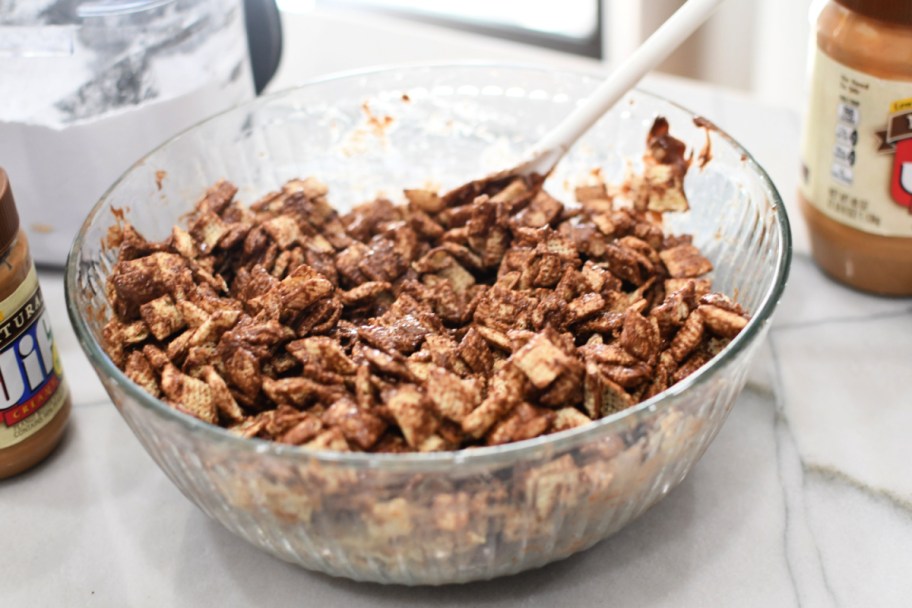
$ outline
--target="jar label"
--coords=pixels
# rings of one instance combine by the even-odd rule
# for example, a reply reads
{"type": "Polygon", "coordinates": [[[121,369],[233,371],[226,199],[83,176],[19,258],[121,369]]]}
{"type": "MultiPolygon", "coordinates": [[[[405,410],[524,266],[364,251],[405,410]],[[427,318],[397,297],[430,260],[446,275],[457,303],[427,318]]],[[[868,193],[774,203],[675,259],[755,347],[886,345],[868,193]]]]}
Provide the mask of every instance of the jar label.
{"type": "Polygon", "coordinates": [[[50,422],[63,406],[67,396],[58,353],[53,338],[37,279],[37,272],[32,268],[26,279],[9,297],[0,302],[0,449],[8,447],[26,439],[50,422]]]}
{"type": "Polygon", "coordinates": [[[802,170],[801,193],[808,202],[829,217],[855,229],[884,236],[912,237],[912,82],[877,78],[842,65],[818,49],[814,58],[814,73],[802,144],[802,170]]]}

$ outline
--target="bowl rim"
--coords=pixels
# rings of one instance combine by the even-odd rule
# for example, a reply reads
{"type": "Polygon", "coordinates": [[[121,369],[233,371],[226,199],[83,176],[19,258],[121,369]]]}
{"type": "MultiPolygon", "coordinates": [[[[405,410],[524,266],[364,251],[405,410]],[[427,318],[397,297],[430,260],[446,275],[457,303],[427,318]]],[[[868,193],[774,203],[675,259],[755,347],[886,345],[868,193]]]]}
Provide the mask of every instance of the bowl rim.
{"type": "Polygon", "coordinates": [[[89,330],[84,315],[76,306],[76,279],[81,262],[79,254],[89,228],[97,216],[106,208],[109,197],[132,172],[144,164],[150,156],[203,125],[235,112],[249,111],[305,89],[325,83],[384,74],[442,70],[487,69],[522,70],[544,73],[560,73],[599,83],[605,75],[594,71],[543,67],[517,62],[424,62],[406,63],[337,72],[310,79],[291,87],[263,95],[210,116],[173,135],[138,159],[110,186],[93,207],[80,227],[68,254],[65,270],[65,297],[68,314],[80,345],[98,374],[101,370],[131,398],[156,415],[178,425],[183,431],[248,452],[323,464],[346,465],[356,469],[412,470],[419,471],[438,470],[452,466],[502,464],[557,453],[629,426],[631,422],[670,406],[684,393],[704,383],[718,370],[728,365],[755,340],[762,337],[787,283],[792,253],[791,229],[783,200],[775,185],[750,152],[729,134],[698,114],[675,102],[637,87],[627,93],[665,103],[705,123],[700,125],[712,130],[740,154],[743,164],[758,176],[780,228],[774,279],[744,329],[719,353],[696,372],[662,392],[629,408],[572,429],[506,444],[437,452],[380,453],[315,450],[257,438],[240,437],[217,425],[210,424],[172,408],[131,381],[111,360],[89,330]]]}

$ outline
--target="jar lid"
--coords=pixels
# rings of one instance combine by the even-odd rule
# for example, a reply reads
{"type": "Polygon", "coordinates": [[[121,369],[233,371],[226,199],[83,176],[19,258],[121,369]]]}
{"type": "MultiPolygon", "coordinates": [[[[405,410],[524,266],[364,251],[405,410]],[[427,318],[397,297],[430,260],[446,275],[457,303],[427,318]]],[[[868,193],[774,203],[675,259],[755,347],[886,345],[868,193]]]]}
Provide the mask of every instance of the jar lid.
{"type": "Polygon", "coordinates": [[[19,218],[12,192],[9,183],[8,177],[4,169],[0,166],[0,251],[7,249],[18,233],[19,229],[19,218]]]}
{"type": "Polygon", "coordinates": [[[836,2],[844,7],[867,17],[899,25],[912,25],[912,0],[836,0],[836,2]]]}

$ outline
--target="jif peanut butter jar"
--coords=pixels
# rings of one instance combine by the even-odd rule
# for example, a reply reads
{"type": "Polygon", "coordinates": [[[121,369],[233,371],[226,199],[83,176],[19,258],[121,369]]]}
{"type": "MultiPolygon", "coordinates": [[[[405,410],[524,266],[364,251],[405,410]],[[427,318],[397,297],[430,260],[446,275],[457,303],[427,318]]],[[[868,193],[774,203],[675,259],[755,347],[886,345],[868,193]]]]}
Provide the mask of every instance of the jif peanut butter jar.
{"type": "Polygon", "coordinates": [[[834,279],[860,290],[883,295],[912,296],[912,0],[832,0],[824,4],[816,22],[816,46],[813,52],[810,95],[805,116],[802,149],[802,177],[799,200],[808,225],[813,256],[820,267],[834,279]]]}
{"type": "Polygon", "coordinates": [[[0,167],[0,479],[22,472],[38,463],[51,453],[62,437],[71,409],[71,400],[62,372],[58,354],[25,234],[20,228],[19,218],[7,173],[0,167]]]}

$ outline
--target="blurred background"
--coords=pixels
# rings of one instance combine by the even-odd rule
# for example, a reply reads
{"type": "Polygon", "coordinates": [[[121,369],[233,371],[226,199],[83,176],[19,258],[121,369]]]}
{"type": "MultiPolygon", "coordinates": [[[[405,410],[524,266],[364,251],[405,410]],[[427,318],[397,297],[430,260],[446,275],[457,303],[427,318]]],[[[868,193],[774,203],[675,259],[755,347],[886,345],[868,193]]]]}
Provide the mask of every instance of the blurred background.
{"type": "MultiPolygon", "coordinates": [[[[517,63],[598,72],[625,57],[683,4],[682,0],[75,0],[0,0],[0,163],[9,173],[36,261],[45,265],[62,266],[76,229],[91,207],[126,168],[162,141],[202,119],[266,91],[284,89],[327,74],[384,65],[421,62],[478,61],[517,63]]],[[[787,108],[798,116],[802,108],[811,13],[818,0],[727,0],[720,10],[659,68],[662,75],[646,77],[644,85],[689,106],[696,91],[739,96],[738,110],[748,118],[724,122],[714,97],[698,109],[738,136],[753,118],[751,103],[787,108]],[[676,83],[691,96],[669,89],[676,83]]]]}
{"type": "MultiPolygon", "coordinates": [[[[519,0],[277,0],[288,28],[304,38],[286,37],[285,72],[308,73],[319,64],[327,71],[352,68],[362,61],[373,64],[383,57],[403,61],[447,59],[476,55],[480,59],[490,56],[489,41],[514,41],[532,48],[560,51],[570,57],[583,57],[610,63],[626,55],[682,4],[684,0],[563,0],[559,2],[531,2],[519,0]],[[424,28],[407,27],[408,22],[426,24],[424,28]]],[[[731,0],[660,68],[665,73],[704,81],[752,94],[762,101],[801,110],[811,12],[816,0],[731,0]]]]}

